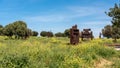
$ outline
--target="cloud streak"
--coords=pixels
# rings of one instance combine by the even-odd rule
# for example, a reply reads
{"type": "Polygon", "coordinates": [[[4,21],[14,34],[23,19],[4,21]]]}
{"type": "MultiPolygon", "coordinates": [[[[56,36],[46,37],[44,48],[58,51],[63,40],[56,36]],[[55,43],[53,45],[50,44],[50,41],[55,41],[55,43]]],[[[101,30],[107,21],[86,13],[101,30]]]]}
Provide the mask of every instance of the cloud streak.
{"type": "Polygon", "coordinates": [[[46,16],[35,16],[29,17],[25,17],[25,20],[28,20],[36,22],[59,22],[63,21],[66,17],[61,15],[48,15],[46,16]]]}
{"type": "Polygon", "coordinates": [[[76,6],[78,7],[72,6],[74,7],[66,7],[66,11],[63,11],[66,13],[57,12],[59,13],[54,13],[46,15],[31,16],[28,16],[23,19],[28,20],[29,20],[37,22],[56,22],[69,21],[75,18],[79,18],[87,16],[94,15],[99,14],[97,15],[104,13],[101,11],[102,9],[95,7],[80,7],[76,6]]]}

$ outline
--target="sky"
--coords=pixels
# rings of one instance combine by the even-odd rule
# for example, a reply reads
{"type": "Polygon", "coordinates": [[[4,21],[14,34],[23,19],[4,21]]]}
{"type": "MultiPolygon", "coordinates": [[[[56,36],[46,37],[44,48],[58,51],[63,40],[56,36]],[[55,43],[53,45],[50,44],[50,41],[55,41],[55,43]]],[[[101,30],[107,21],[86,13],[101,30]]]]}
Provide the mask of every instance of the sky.
{"type": "Polygon", "coordinates": [[[0,0],[0,25],[2,25],[4,26],[10,23],[12,23],[19,20],[25,21],[30,29],[40,32],[43,31],[51,31],[54,33],[60,32],[64,32],[65,29],[69,29],[70,28],[74,25],[77,24],[78,27],[80,31],[87,28],[91,28],[95,37],[98,37],[99,35],[99,34],[104,27],[105,26],[109,24],[111,24],[111,18],[106,15],[105,12],[108,12],[110,7],[111,8],[114,7],[114,4],[119,2],[117,1],[119,0],[0,0]]]}

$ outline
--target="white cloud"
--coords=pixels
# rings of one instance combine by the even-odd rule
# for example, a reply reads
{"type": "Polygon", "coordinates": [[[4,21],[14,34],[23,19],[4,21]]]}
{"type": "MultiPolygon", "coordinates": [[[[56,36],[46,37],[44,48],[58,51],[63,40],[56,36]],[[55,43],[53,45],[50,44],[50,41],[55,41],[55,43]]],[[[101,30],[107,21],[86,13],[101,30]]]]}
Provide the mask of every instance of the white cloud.
{"type": "Polygon", "coordinates": [[[60,15],[47,15],[43,16],[38,16],[26,17],[25,20],[28,20],[36,22],[58,22],[63,21],[66,17],[63,15],[64,16],[60,15]]]}
{"type": "Polygon", "coordinates": [[[90,22],[84,22],[79,24],[83,25],[81,24],[85,25],[83,24],[92,26],[95,25],[99,25],[97,26],[102,25],[110,24],[110,21],[88,21],[90,22]]]}
{"type": "Polygon", "coordinates": [[[91,6],[82,6],[84,7],[78,6],[70,6],[66,8],[69,9],[69,10],[74,12],[75,13],[81,13],[79,15],[83,16],[97,14],[104,13],[103,9],[99,7],[91,6]]]}
{"type": "MultiPolygon", "coordinates": [[[[104,10],[101,8],[97,7],[93,7],[92,6],[90,7],[89,7],[85,6],[87,7],[74,6],[73,6],[66,7],[66,10],[63,10],[62,13],[61,11],[60,13],[58,9],[58,11],[54,13],[54,12],[50,14],[46,15],[47,13],[46,11],[46,14],[35,16],[28,16],[23,19],[36,22],[63,22],[70,21],[76,18],[81,18],[87,16],[91,16],[91,18],[93,17],[95,18],[92,18],[97,20],[97,19],[101,20],[106,19],[104,20],[108,19],[104,17],[105,15],[104,14],[104,10]],[[63,13],[63,11],[65,12],[63,13]]],[[[86,19],[87,21],[87,18],[86,19]]]]}

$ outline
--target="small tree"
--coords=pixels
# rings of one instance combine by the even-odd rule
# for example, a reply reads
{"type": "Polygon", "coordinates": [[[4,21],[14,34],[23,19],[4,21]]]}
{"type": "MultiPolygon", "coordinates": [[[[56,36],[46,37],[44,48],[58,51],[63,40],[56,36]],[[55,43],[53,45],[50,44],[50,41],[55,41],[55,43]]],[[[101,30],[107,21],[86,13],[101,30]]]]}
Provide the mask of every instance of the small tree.
{"type": "Polygon", "coordinates": [[[3,35],[3,27],[4,26],[0,25],[0,35],[3,35]]]}
{"type": "Polygon", "coordinates": [[[54,35],[57,37],[65,37],[64,33],[59,32],[54,35]]]}
{"type": "Polygon", "coordinates": [[[110,25],[108,25],[103,28],[105,29],[102,29],[102,33],[104,37],[111,38],[112,36],[112,26],[110,25]]]}
{"type": "Polygon", "coordinates": [[[18,38],[25,39],[27,31],[27,24],[25,22],[21,21],[17,21],[13,23],[13,27],[15,32],[14,31],[14,35],[16,36],[16,38],[20,39],[18,38]]]}
{"type": "Polygon", "coordinates": [[[112,9],[111,7],[110,10],[107,14],[107,11],[106,14],[110,17],[112,17],[112,22],[111,20],[112,24],[112,31],[113,35],[112,33],[112,39],[113,37],[116,42],[117,40],[115,39],[120,38],[120,31],[119,33],[120,25],[120,5],[119,7],[116,3],[115,5],[112,9]]]}
{"type": "Polygon", "coordinates": [[[43,31],[39,34],[43,37],[53,37],[54,36],[53,32],[47,31],[43,31]]]}
{"type": "Polygon", "coordinates": [[[40,36],[45,37],[47,36],[47,31],[41,31],[40,36]]]}
{"type": "Polygon", "coordinates": [[[32,31],[32,36],[38,36],[38,32],[36,31],[32,31]]]}
{"type": "Polygon", "coordinates": [[[66,29],[64,32],[65,36],[68,37],[70,36],[70,29],[66,29]]]}
{"type": "Polygon", "coordinates": [[[118,26],[113,26],[112,29],[112,37],[114,40],[114,42],[117,42],[117,38],[118,40],[120,37],[120,28],[116,27],[118,26]]]}
{"type": "Polygon", "coordinates": [[[47,35],[47,37],[53,37],[54,36],[53,32],[49,32],[48,30],[47,35]]]}

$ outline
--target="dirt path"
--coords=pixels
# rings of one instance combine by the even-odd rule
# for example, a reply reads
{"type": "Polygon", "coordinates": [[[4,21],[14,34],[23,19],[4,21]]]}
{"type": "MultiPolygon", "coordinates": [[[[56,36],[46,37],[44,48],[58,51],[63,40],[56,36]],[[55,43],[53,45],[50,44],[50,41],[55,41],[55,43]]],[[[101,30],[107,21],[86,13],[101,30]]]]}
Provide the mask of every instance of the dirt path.
{"type": "Polygon", "coordinates": [[[112,64],[113,63],[105,59],[101,59],[101,60],[95,63],[95,68],[106,68],[106,66],[111,66],[112,64]]]}

